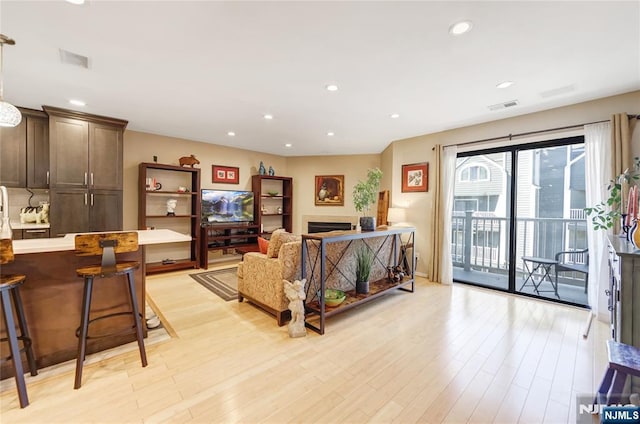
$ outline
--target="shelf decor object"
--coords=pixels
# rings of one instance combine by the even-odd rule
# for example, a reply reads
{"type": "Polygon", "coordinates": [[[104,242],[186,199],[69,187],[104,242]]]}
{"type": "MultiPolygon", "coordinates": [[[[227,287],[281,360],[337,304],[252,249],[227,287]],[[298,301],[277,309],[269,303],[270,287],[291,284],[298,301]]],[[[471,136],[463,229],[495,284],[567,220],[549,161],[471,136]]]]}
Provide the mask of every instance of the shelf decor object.
{"type": "Polygon", "coordinates": [[[428,163],[424,163],[418,163],[402,165],[402,192],[428,192],[428,163]]]}
{"type": "Polygon", "coordinates": [[[239,168],[235,167],[216,165],[212,165],[212,182],[216,183],[239,184],[239,168]]]}

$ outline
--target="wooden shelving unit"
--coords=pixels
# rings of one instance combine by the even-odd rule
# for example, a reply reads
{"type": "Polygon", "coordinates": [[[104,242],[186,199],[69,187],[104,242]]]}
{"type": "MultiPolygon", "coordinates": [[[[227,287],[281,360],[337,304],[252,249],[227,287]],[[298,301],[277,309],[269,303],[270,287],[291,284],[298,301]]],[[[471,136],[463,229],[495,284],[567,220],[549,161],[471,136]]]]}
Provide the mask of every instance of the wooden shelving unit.
{"type": "Polygon", "coordinates": [[[200,253],[200,267],[204,269],[208,269],[208,252],[215,250],[237,249],[249,247],[257,247],[257,241],[259,229],[259,225],[251,223],[252,224],[225,224],[203,225],[200,231],[201,232],[200,239],[201,244],[200,253]]]}
{"type": "Polygon", "coordinates": [[[138,229],[166,228],[189,234],[192,239],[184,248],[177,247],[171,252],[166,252],[166,246],[158,247],[151,245],[145,247],[146,269],[147,274],[191,268],[198,268],[200,252],[200,223],[201,219],[200,182],[200,169],[153,163],[140,163],[139,168],[139,190],[138,229]],[[174,215],[166,215],[166,201],[171,198],[178,199],[178,205],[174,215]],[[162,183],[162,190],[147,190],[146,178],[155,178],[162,183]],[[180,186],[187,188],[187,192],[177,191],[180,186]],[[157,259],[158,254],[168,256],[157,259]],[[175,191],[170,189],[175,187],[175,191]]]}
{"type": "Polygon", "coordinates": [[[293,179],[289,177],[262,175],[254,175],[252,178],[252,189],[254,193],[254,211],[255,223],[258,227],[260,235],[267,238],[275,229],[282,228],[289,232],[292,232],[293,210],[293,179]],[[269,192],[277,192],[277,195],[270,195],[269,192]],[[281,213],[277,211],[281,207],[281,213]]]}

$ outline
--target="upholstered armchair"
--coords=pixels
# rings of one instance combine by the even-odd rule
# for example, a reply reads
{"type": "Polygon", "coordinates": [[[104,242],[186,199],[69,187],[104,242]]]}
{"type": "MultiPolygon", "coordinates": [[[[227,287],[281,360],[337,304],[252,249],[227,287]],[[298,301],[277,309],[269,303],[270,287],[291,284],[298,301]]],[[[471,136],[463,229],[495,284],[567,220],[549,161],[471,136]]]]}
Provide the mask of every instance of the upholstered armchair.
{"type": "Polygon", "coordinates": [[[243,260],[238,266],[238,299],[241,303],[245,299],[274,315],[280,327],[290,318],[290,312],[288,308],[288,300],[284,292],[283,280],[292,281],[301,278],[300,264],[301,256],[301,244],[300,237],[278,230],[272,234],[267,253],[251,252],[244,255],[243,260]]]}

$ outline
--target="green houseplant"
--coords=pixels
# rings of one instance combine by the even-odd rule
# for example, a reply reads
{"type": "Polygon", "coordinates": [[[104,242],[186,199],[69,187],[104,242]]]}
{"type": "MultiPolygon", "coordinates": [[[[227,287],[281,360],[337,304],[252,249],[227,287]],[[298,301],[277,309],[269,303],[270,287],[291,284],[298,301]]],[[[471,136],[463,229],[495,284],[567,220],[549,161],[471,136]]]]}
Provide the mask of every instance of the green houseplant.
{"type": "Polygon", "coordinates": [[[609,195],[607,199],[599,204],[592,207],[587,207],[583,209],[587,215],[592,217],[593,226],[595,230],[605,229],[606,230],[614,227],[615,223],[621,219],[622,214],[626,214],[626,210],[622,205],[627,201],[623,197],[623,186],[631,186],[640,184],[640,157],[634,157],[633,169],[627,169],[614,180],[611,180],[607,188],[609,195]]]}
{"type": "Polygon", "coordinates": [[[364,181],[360,180],[353,188],[353,200],[355,209],[359,212],[363,213],[363,215],[360,219],[360,225],[363,231],[374,231],[376,226],[376,221],[375,217],[368,215],[370,212],[371,205],[376,202],[383,173],[378,167],[368,170],[367,175],[367,179],[364,181]]]}
{"type": "Polygon", "coordinates": [[[363,294],[367,294],[369,291],[369,280],[374,258],[373,251],[364,243],[356,252],[356,293],[363,294]]]}

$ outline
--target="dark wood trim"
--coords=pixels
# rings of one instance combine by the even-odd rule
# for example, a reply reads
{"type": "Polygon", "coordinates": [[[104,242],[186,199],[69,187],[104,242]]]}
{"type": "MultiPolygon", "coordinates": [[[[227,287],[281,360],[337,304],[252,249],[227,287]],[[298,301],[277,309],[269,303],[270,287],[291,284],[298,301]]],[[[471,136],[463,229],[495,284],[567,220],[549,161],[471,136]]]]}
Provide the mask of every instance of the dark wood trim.
{"type": "Polygon", "coordinates": [[[78,119],[120,127],[124,130],[128,124],[128,121],[116,118],[98,115],[91,114],[84,112],[76,111],[46,105],[42,107],[46,114],[50,116],[52,115],[74,119],[78,119]]]}

